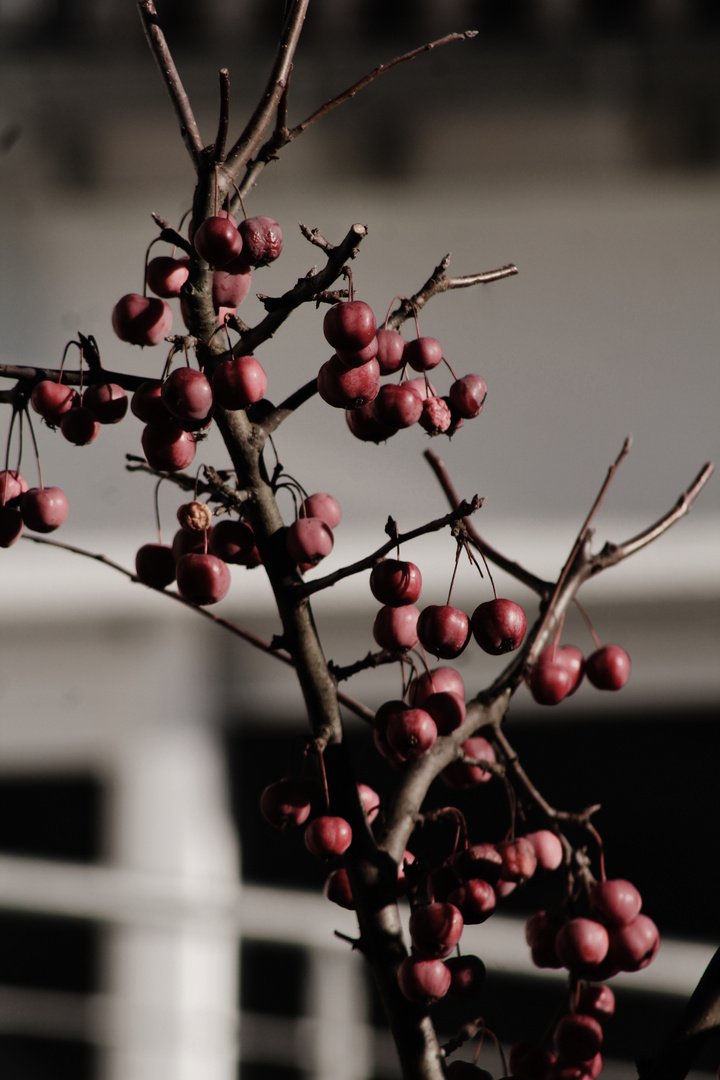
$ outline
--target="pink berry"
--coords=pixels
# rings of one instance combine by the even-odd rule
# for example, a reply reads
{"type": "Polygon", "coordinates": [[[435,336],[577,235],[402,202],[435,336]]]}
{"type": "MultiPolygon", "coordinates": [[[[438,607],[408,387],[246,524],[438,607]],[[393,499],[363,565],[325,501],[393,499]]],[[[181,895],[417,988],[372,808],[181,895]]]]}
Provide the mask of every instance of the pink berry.
{"type": "Polygon", "coordinates": [[[213,400],[221,407],[230,410],[244,409],[262,400],[267,389],[267,376],[259,362],[253,356],[241,356],[222,361],[214,371],[212,381],[213,400]]]}
{"type": "Polygon", "coordinates": [[[554,1033],[554,1044],[559,1057],[572,1061],[588,1061],[598,1053],[602,1045],[603,1037],[602,1029],[598,1021],[593,1017],[583,1014],[576,1013],[563,1017],[559,1022],[554,1033]]]}
{"type": "Polygon", "coordinates": [[[467,419],[475,418],[480,413],[487,394],[487,385],[484,379],[478,375],[468,374],[455,381],[451,386],[449,392],[449,398],[452,406],[460,417],[467,419]]]}
{"type": "MultiPolygon", "coordinates": [[[[454,761],[440,773],[440,778],[449,786],[455,788],[469,787],[488,782],[492,777],[492,773],[476,765],[470,765],[460,761],[454,761]]],[[[490,743],[481,736],[473,736],[462,744],[462,749],[468,757],[478,760],[482,759],[492,763],[496,760],[495,753],[490,743]]]]}
{"type": "Polygon", "coordinates": [[[310,853],[319,858],[326,859],[342,854],[350,845],[352,841],[352,829],[346,820],[338,816],[323,815],[312,820],[305,830],[304,836],[305,844],[310,853]]]}
{"type": "Polygon", "coordinates": [[[333,496],[326,493],[315,493],[302,502],[299,517],[317,517],[324,521],[329,528],[334,530],[340,523],[342,516],[340,504],[333,496]]]}
{"type": "Polygon", "coordinates": [[[300,518],[289,526],[285,538],[287,551],[296,562],[314,566],[331,552],[334,544],[334,539],[332,531],[322,519],[317,517],[300,518]]]}
{"type": "Polygon", "coordinates": [[[355,904],[347,872],[344,868],[339,868],[331,872],[325,883],[324,889],[324,893],[327,899],[340,906],[348,910],[355,910],[355,904]]]}
{"type": "Polygon", "coordinates": [[[90,386],[86,389],[82,397],[82,404],[95,418],[101,424],[114,424],[123,419],[127,412],[128,406],[128,400],[126,392],[121,386],[111,383],[98,383],[90,386]]]}
{"type": "Polygon", "coordinates": [[[374,401],[380,390],[380,380],[379,367],[375,359],[371,360],[359,367],[347,368],[336,354],[320,368],[317,379],[318,393],[326,403],[336,408],[353,409],[374,401]]]}
{"type": "Polygon", "coordinates": [[[217,269],[213,272],[212,283],[212,292],[213,304],[221,323],[220,308],[230,308],[232,313],[248,297],[252,284],[252,271],[245,261],[243,251],[242,255],[232,261],[222,269],[217,269]]]}
{"type": "Polygon", "coordinates": [[[147,298],[137,294],[125,294],[113,308],[112,319],[113,330],[121,341],[142,346],[153,346],[161,342],[170,332],[172,325],[172,311],[166,301],[158,298],[147,298]]]}
{"type": "Polygon", "coordinates": [[[397,607],[386,605],[381,607],[376,616],[373,627],[373,637],[380,648],[391,651],[414,648],[418,641],[417,624],[420,611],[413,605],[405,605],[397,607]]]}
{"type": "Polygon", "coordinates": [[[497,849],[501,856],[503,863],[501,877],[504,881],[519,882],[526,880],[533,875],[537,866],[537,857],[532,843],[525,837],[519,837],[514,840],[507,840],[497,844],[497,849]]]}
{"type": "Polygon", "coordinates": [[[374,411],[380,422],[399,429],[410,427],[418,421],[423,409],[423,402],[413,389],[404,384],[386,384],[381,386],[374,404],[374,411]]]}
{"type": "Polygon", "coordinates": [[[223,599],[229,590],[231,582],[230,572],[227,564],[214,555],[201,553],[190,553],[181,556],[176,563],[176,579],[179,593],[186,599],[197,605],[206,606],[216,603],[223,599]]]}
{"type": "Polygon", "coordinates": [[[257,266],[266,265],[278,258],[282,250],[283,244],[282,230],[276,220],[263,215],[242,220],[238,227],[243,243],[243,256],[251,266],[257,266]]]}
{"type": "Polygon", "coordinates": [[[630,659],[626,651],[616,645],[606,645],[590,655],[585,662],[585,672],[590,683],[597,688],[603,690],[620,690],[627,682],[630,675],[630,659]]]}
{"type": "Polygon", "coordinates": [[[404,958],[398,970],[398,980],[401,992],[410,1001],[427,1006],[433,1004],[447,994],[451,983],[451,973],[441,959],[426,959],[415,955],[404,958]]]}
{"type": "Polygon", "coordinates": [[[642,899],[639,892],[631,882],[623,879],[613,879],[597,882],[591,889],[589,895],[590,909],[593,915],[600,919],[607,925],[625,925],[633,921],[639,913],[642,905],[642,899]]]}
{"type": "Polygon", "coordinates": [[[310,815],[312,803],[308,785],[301,780],[286,777],[267,786],[263,791],[260,798],[260,809],[267,822],[277,828],[283,829],[303,824],[310,815]]]}
{"type": "Polygon", "coordinates": [[[413,370],[422,372],[435,368],[443,359],[442,347],[438,341],[431,337],[421,337],[406,343],[403,358],[413,370]]]}
{"type": "Polygon", "coordinates": [[[422,410],[419,420],[419,425],[430,434],[435,435],[447,432],[451,425],[451,412],[445,401],[441,397],[434,396],[425,398],[422,406],[422,410]]]}
{"type": "MultiPolygon", "coordinates": [[[[461,726],[465,719],[466,713],[465,700],[459,695],[449,691],[441,691],[429,695],[423,700],[422,707],[435,721],[439,735],[447,735],[461,726]]],[[[401,613],[405,608],[393,609],[401,613]]]]}
{"type": "Polygon", "coordinates": [[[460,939],[463,928],[463,918],[458,908],[447,902],[433,902],[426,904],[420,904],[413,908],[409,924],[410,934],[414,948],[425,958],[441,958],[449,955],[460,939]]]}
{"type": "Polygon", "coordinates": [[[48,533],[54,531],[62,525],[68,516],[69,506],[67,498],[63,491],[56,487],[45,487],[43,488],[30,488],[21,496],[20,509],[25,526],[34,531],[42,533],[48,533]]]}
{"type": "Polygon", "coordinates": [[[496,894],[491,884],[480,878],[473,878],[460,885],[449,893],[448,902],[456,906],[460,911],[466,924],[479,924],[485,921],[494,913],[496,906],[496,894]]]}
{"type": "Polygon", "coordinates": [[[393,559],[384,559],[375,565],[370,575],[370,586],[373,596],[381,603],[392,606],[401,606],[407,604],[414,604],[420,595],[422,586],[422,579],[420,571],[414,563],[393,559]]]}
{"type": "Polygon", "coordinates": [[[22,475],[16,470],[10,470],[6,469],[0,471],[0,505],[4,505],[28,490],[29,485],[22,475]]]}
{"type": "Polygon", "coordinates": [[[60,429],[64,437],[70,442],[79,446],[87,445],[93,441],[99,433],[101,425],[92,412],[78,404],[63,414],[60,420],[60,429]]]}
{"type": "Polygon", "coordinates": [[[377,346],[377,358],[380,368],[381,375],[391,374],[399,370],[403,365],[403,358],[405,342],[401,335],[395,331],[383,329],[378,329],[376,334],[377,346]]]}
{"type": "Polygon", "coordinates": [[[148,261],[146,276],[147,285],[157,296],[165,299],[179,297],[182,287],[189,277],[189,259],[185,257],[178,259],[168,256],[158,256],[148,261]]]}
{"type": "Polygon", "coordinates": [[[550,830],[545,829],[526,834],[526,839],[532,843],[535,852],[539,869],[552,870],[558,869],[563,860],[563,846],[558,836],[550,830]]]}
{"type": "Polygon", "coordinates": [[[410,681],[407,697],[411,705],[420,707],[431,694],[442,692],[448,692],[456,694],[464,700],[465,696],[465,688],[461,675],[453,668],[442,665],[429,672],[425,672],[410,681]]]}
{"type": "Polygon", "coordinates": [[[448,993],[451,997],[460,998],[474,997],[481,989],[485,981],[486,973],[485,965],[479,957],[469,954],[459,956],[451,956],[444,962],[451,975],[451,981],[448,993]]]}
{"type": "Polygon", "coordinates": [[[610,986],[585,985],[579,991],[576,1012],[595,1017],[601,1021],[614,1015],[615,1007],[615,996],[610,986]]]}
{"type": "Polygon", "coordinates": [[[346,409],[346,423],[351,433],[358,439],[365,442],[373,442],[377,444],[385,441],[397,433],[398,428],[384,423],[376,415],[374,409],[374,400],[356,409],[346,409]]]}
{"type": "Polygon", "coordinates": [[[421,757],[431,749],[437,739],[437,727],[428,713],[421,709],[414,708],[391,714],[388,722],[386,736],[390,747],[407,760],[415,760],[421,757]]]}
{"type": "Polygon", "coordinates": [[[177,419],[184,421],[202,421],[210,414],[213,406],[213,394],[211,385],[204,373],[189,367],[180,367],[171,372],[162,385],[161,398],[168,411],[177,419]]]}
{"type": "Polygon", "coordinates": [[[529,681],[530,689],[534,700],[541,705],[555,705],[559,703],[569,694],[572,684],[572,676],[565,666],[540,658],[532,670],[529,681]]]}
{"type": "Polygon", "coordinates": [[[173,472],[185,469],[192,463],[196,450],[195,440],[191,434],[182,430],[169,419],[164,422],[147,424],[141,436],[142,448],[149,465],[158,471],[173,472]]]}
{"type": "Polygon", "coordinates": [[[349,301],[335,304],[328,309],[323,322],[323,332],[326,339],[333,348],[348,351],[357,351],[367,346],[376,334],[375,317],[369,305],[362,301],[349,301]]]}
{"type": "Polygon", "coordinates": [[[587,918],[579,917],[567,921],[558,932],[555,939],[555,947],[561,963],[575,974],[582,974],[601,962],[608,952],[609,938],[606,928],[596,921],[587,918]]]}
{"type": "Polygon", "coordinates": [[[524,638],[527,624],[523,609],[516,603],[507,599],[494,599],[478,606],[473,613],[471,621],[472,632],[481,648],[492,655],[500,655],[518,648],[524,638]]]}
{"type": "Polygon", "coordinates": [[[52,426],[59,424],[61,417],[72,408],[78,398],[77,392],[71,386],[52,380],[42,380],[33,387],[30,399],[32,408],[52,426]]]}
{"type": "Polygon", "coordinates": [[[141,546],[138,550],[135,558],[136,576],[142,583],[152,588],[163,589],[175,581],[176,567],[176,561],[170,546],[157,543],[152,543],[141,546]]]}
{"type": "Polygon", "coordinates": [[[233,219],[218,215],[206,219],[198,228],[194,236],[194,246],[199,256],[215,269],[223,269],[239,255],[243,246],[243,240],[233,219]]]}
{"type": "Polygon", "coordinates": [[[430,605],[422,610],[417,625],[418,637],[425,648],[439,659],[454,659],[463,652],[470,638],[470,629],[468,616],[462,611],[448,605],[430,605]]]}

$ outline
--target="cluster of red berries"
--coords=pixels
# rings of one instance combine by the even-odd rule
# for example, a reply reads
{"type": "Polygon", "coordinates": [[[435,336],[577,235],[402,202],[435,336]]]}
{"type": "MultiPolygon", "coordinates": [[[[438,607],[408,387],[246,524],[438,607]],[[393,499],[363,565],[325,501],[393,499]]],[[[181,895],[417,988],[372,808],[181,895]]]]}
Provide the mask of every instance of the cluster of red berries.
{"type": "Polygon", "coordinates": [[[373,569],[370,576],[370,587],[374,597],[384,605],[377,614],[373,628],[373,636],[380,647],[391,651],[412,648],[420,642],[425,649],[439,659],[455,659],[462,653],[473,636],[484,651],[497,655],[516,649],[523,640],[527,625],[523,609],[513,601],[498,598],[478,606],[470,617],[462,610],[448,605],[429,605],[421,611],[414,606],[421,593],[422,579],[420,571],[414,563],[397,559],[382,559],[373,569]]]}
{"type": "Polygon", "coordinates": [[[189,601],[204,606],[219,602],[229,591],[231,580],[228,564],[256,567],[261,562],[251,525],[243,520],[224,518],[215,525],[211,525],[212,513],[207,505],[196,500],[179,508],[178,517],[181,527],[175,534],[172,544],[150,543],[141,546],[136,553],[135,565],[137,579],[152,588],[163,589],[176,581],[180,594],[189,601]]]}
{"type": "Polygon", "coordinates": [[[509,1064],[512,1073],[526,1077],[530,1080],[593,1080],[601,1074],[603,1067],[601,1051],[603,1036],[602,1024],[615,1013],[615,997],[610,987],[588,984],[578,988],[572,1011],[561,1018],[553,1031],[553,1050],[547,1049],[526,1039],[520,1040],[510,1049],[509,1064]]]}
{"type": "Polygon", "coordinates": [[[410,919],[411,955],[401,963],[398,974],[401,991],[410,1000],[428,1006],[448,994],[461,997],[473,996],[481,987],[485,971],[481,959],[471,955],[448,958],[459,942],[464,926],[483,923],[495,912],[497,901],[533,875],[537,868],[555,870],[562,860],[562,846],[557,836],[548,830],[541,831],[496,844],[487,843],[475,844],[452,855],[430,873],[427,882],[427,892],[432,898],[430,902],[415,904],[410,919]]]}
{"type": "Polygon", "coordinates": [[[323,326],[324,337],[336,351],[318,372],[318,393],[330,406],[345,409],[348,426],[353,435],[364,441],[380,442],[417,422],[430,434],[453,434],[465,420],[479,416],[487,393],[487,384],[480,376],[469,374],[453,381],[447,397],[440,397],[427,378],[427,373],[443,361],[442,347],[435,338],[422,337],[406,342],[397,331],[377,328],[372,308],[363,301],[352,300],[334,304],[325,315],[323,326]],[[381,384],[381,376],[401,372],[401,382],[381,384]],[[407,366],[423,375],[414,379],[404,379],[407,366]]]}
{"type": "Polygon", "coordinates": [[[311,568],[330,553],[334,545],[334,530],[341,521],[342,514],[340,506],[334,497],[326,493],[315,493],[302,502],[297,519],[288,528],[285,535],[286,547],[289,554],[298,564],[299,569],[303,572],[311,568]]]}
{"type": "Polygon", "coordinates": [[[551,644],[544,648],[530,674],[527,681],[534,700],[543,705],[555,705],[576,691],[585,676],[594,687],[603,690],[619,690],[627,683],[630,673],[630,659],[626,651],[617,645],[607,645],[600,647],[585,659],[577,647],[572,645],[562,646],[551,644]]]}
{"type": "Polygon", "coordinates": [[[128,406],[127,395],[120,385],[110,383],[92,384],[85,389],[82,395],[64,382],[53,380],[40,380],[32,389],[30,400],[33,410],[41,416],[50,428],[59,427],[62,434],[71,443],[80,446],[89,444],[96,438],[102,425],[108,425],[120,422],[126,414],[128,406]]]}
{"type": "Polygon", "coordinates": [[[531,916],[526,925],[526,936],[534,963],[541,968],[566,968],[575,975],[597,981],[608,979],[621,972],[633,972],[645,968],[656,955],[659,945],[659,933],[653,921],[641,912],[642,900],[636,887],[624,879],[598,881],[588,891],[588,915],[567,919],[542,911],[531,916]]]}
{"type": "MultiPolygon", "coordinates": [[[[277,222],[265,216],[244,219],[239,226],[229,212],[221,211],[203,222],[192,238],[196,253],[213,268],[212,290],[214,307],[221,321],[228,314],[233,314],[250,293],[253,268],[267,264],[277,258],[282,250],[282,232],[277,222]]],[[[146,283],[156,297],[148,297],[134,293],[124,295],[113,309],[112,326],[120,340],[136,345],[149,346],[159,344],[171,331],[173,315],[167,299],[179,298],[184,319],[182,288],[190,275],[190,257],[159,256],[149,261],[146,273],[146,283]]]]}
{"type": "Polygon", "coordinates": [[[46,487],[30,488],[24,477],[16,470],[0,470],[0,547],[9,548],[21,537],[24,527],[40,533],[49,533],[60,527],[66,519],[69,511],[69,506],[67,498],[63,491],[56,487],[46,487]]]}

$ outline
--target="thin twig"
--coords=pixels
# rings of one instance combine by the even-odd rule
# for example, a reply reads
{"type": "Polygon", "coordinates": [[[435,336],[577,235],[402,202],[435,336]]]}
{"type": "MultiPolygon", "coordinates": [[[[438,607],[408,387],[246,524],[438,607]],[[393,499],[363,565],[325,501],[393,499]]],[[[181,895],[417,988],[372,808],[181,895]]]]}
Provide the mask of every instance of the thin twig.
{"type": "Polygon", "coordinates": [[[293,586],[292,590],[295,597],[303,599],[325,589],[333,586],[338,582],[372,567],[398,545],[439,530],[476,511],[482,506],[484,500],[476,495],[470,503],[462,501],[457,508],[446,515],[392,538],[368,556],[321,578],[293,586]]]}
{"type": "MultiPolygon", "coordinates": [[[[476,531],[472,523],[468,519],[463,521],[467,530],[469,540],[485,557],[541,596],[547,596],[553,588],[552,583],[539,578],[515,562],[509,559],[486,542],[476,531]]],[[[432,450],[425,450],[424,455],[436,476],[451,506],[456,509],[460,501],[441,459],[432,450]]]]}
{"type": "Polygon", "coordinates": [[[197,169],[204,152],[204,146],[190,104],[158,20],[158,16],[153,0],[139,0],[138,7],[145,34],[149,45],[165,83],[179,121],[181,135],[192,160],[197,169]]]}
{"type": "Polygon", "coordinates": [[[450,262],[450,254],[447,254],[435,268],[431,276],[419,290],[409,298],[403,298],[399,306],[388,318],[387,325],[389,329],[398,329],[406,320],[415,316],[434,295],[452,290],[470,287],[479,284],[485,284],[518,274],[518,268],[512,263],[495,270],[457,277],[448,277],[445,272],[450,262]]]}
{"type": "MultiPolygon", "coordinates": [[[[243,629],[231,621],[185,598],[178,593],[165,590],[152,589],[156,594],[164,596],[179,603],[240,638],[257,649],[289,666],[294,667],[292,658],[285,650],[275,648],[252,633],[243,629]]],[[[25,533],[22,539],[79,555],[97,562],[117,571],[134,583],[144,584],[135,574],[102,554],[90,552],[77,546],[44,537],[32,535],[25,533]]],[[[372,720],[374,713],[361,703],[342,693],[338,693],[338,702],[364,720],[372,720]]]]}

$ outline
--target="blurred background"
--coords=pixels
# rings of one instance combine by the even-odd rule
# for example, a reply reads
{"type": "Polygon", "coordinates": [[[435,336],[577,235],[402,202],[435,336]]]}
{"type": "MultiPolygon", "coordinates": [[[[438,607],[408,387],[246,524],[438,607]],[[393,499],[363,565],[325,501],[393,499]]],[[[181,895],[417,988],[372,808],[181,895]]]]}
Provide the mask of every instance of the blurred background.
{"type": "MultiPolygon", "coordinates": [[[[486,539],[541,576],[555,577],[625,435],[635,439],[597,518],[597,544],[626,539],[667,511],[719,447],[720,6],[705,0],[313,0],[293,72],[289,121],[297,122],[379,63],[453,30],[478,29],[474,41],[447,46],[390,72],[305,134],[263,172],[246,208],[280,221],[286,242],[280,262],[256,273],[252,291],[280,295],[318,261],[296,227],[299,220],[337,242],[355,221],[370,229],[353,269],[356,290],[382,320],[394,297],[417,291],[446,252],[457,275],[517,263],[518,277],[436,298],[421,314],[420,333],[438,338],[456,374],[481,373],[490,387],[484,413],[451,440],[433,441],[461,495],[487,497],[476,524],[486,539]]],[[[354,933],[354,917],[321,898],[324,875],[295,836],[275,835],[256,809],[263,786],[299,767],[305,719],[291,676],[225,632],[97,563],[22,541],[0,559],[0,1050],[4,1080],[383,1080],[397,1075],[392,1048],[362,964],[332,932],[354,933]]],[[[633,1077],[632,1056],[655,1054],[717,944],[719,535],[720,488],[714,478],[689,515],[655,545],[587,586],[582,595],[601,641],[621,643],[633,657],[632,680],[619,696],[582,690],[555,710],[542,709],[521,689],[507,721],[508,734],[545,796],[567,810],[598,803],[609,876],[633,879],[665,938],[661,954],[645,973],[617,978],[618,1015],[606,1028],[606,1076],[633,1077]]],[[[79,331],[97,337],[106,367],[159,376],[165,356],[124,346],[111,333],[110,312],[121,294],[140,290],[153,210],[176,225],[191,203],[192,173],[166,92],[145,44],[134,4],[117,0],[0,0],[0,363],[59,365],[64,344],[79,331]]],[[[275,441],[280,460],[309,491],[332,491],[344,509],[329,570],[379,547],[389,513],[406,530],[445,511],[444,499],[422,456],[426,436],[408,430],[380,448],[353,440],[340,413],[315,400],[281,427],[275,441]]],[[[206,142],[217,125],[217,69],[231,69],[231,134],[240,132],[266,81],[283,5],[275,0],[158,0],[158,10],[206,142]]],[[[65,489],[72,511],[58,538],[131,567],[138,545],[155,540],[152,478],[125,473],[125,452],[140,453],[140,422],[132,416],[81,450],[44,428],[38,432],[46,482],[65,489]]],[[[562,997],[563,979],[530,967],[522,920],[545,901],[530,885],[505,900],[503,911],[462,938],[490,969],[484,996],[470,1005],[506,1043],[541,1037],[562,997]]],[[[302,310],[261,351],[273,401],[310,379],[329,355],[316,311],[302,310]]],[[[373,604],[364,577],[320,596],[314,606],[329,658],[346,664],[372,648],[373,604]]],[[[279,628],[259,573],[234,568],[234,587],[219,612],[268,640],[279,628]]],[[[425,603],[444,603],[453,564],[453,542],[440,536],[404,551],[423,570],[425,603]]],[[[464,802],[474,840],[501,839],[508,822],[502,792],[492,784],[464,802]]],[[[360,778],[385,797],[394,780],[359,722],[347,718],[360,778]]],[[[395,671],[357,677],[347,691],[373,707],[400,692],[395,671]]],[[[457,663],[471,693],[490,681],[496,668],[471,646],[457,663]]],[[[453,601],[469,611],[489,596],[487,583],[462,567],[453,601]]],[[[163,484],[159,502],[166,540],[173,534],[178,494],[163,484]]],[[[531,594],[498,573],[498,589],[534,610],[531,594]]],[[[573,616],[565,639],[593,649],[580,616],[573,616]]],[[[211,434],[201,459],[223,467],[223,448],[211,434]]],[[[714,1074],[720,1055],[716,1042],[692,1075],[714,1074]]],[[[263,313],[253,294],[239,312],[252,325],[263,313]]],[[[440,1010],[438,1027],[449,1036],[459,1019],[440,1010]]],[[[499,1075],[498,1061],[484,1048],[479,1063],[499,1075]]],[[[22,473],[37,482],[27,447],[22,473]]]]}

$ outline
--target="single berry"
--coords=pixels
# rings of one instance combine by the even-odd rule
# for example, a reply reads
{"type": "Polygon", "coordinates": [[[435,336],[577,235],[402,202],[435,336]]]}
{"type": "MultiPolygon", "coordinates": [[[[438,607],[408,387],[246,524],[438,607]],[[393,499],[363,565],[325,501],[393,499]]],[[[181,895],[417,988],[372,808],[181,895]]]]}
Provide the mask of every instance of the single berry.
{"type": "Polygon", "coordinates": [[[31,488],[21,495],[20,509],[25,526],[34,531],[42,533],[49,533],[60,527],[65,521],[68,515],[69,507],[67,498],[63,491],[56,487],[46,487],[42,488],[31,488]]]}
{"type": "Polygon", "coordinates": [[[189,277],[189,259],[185,257],[177,259],[169,256],[158,256],[148,261],[146,276],[147,285],[156,296],[166,299],[179,297],[182,287],[189,277]]]}
{"type": "Polygon", "coordinates": [[[300,508],[299,517],[317,517],[324,521],[330,529],[334,529],[340,524],[342,513],[340,505],[334,497],[326,493],[315,493],[303,501],[300,508]]]}
{"type": "Polygon", "coordinates": [[[304,836],[305,844],[310,853],[319,858],[328,859],[334,856],[342,854],[350,845],[352,841],[352,829],[346,820],[338,816],[323,815],[312,820],[305,830],[304,836]]]}
{"type": "Polygon", "coordinates": [[[212,379],[212,393],[214,402],[221,407],[230,410],[244,409],[262,400],[267,388],[267,376],[259,362],[253,356],[241,356],[222,361],[214,371],[212,379]]]}
{"type": "Polygon", "coordinates": [[[311,797],[308,785],[301,780],[286,777],[267,786],[263,791],[260,798],[260,810],[267,821],[276,828],[283,829],[304,824],[311,812],[311,797]]]}
{"type": "Polygon", "coordinates": [[[588,657],[585,663],[585,672],[589,682],[598,689],[605,690],[620,690],[627,682],[630,675],[630,659],[626,651],[617,645],[607,645],[602,647],[588,657]]]}
{"type": "Polygon", "coordinates": [[[416,760],[428,752],[437,740],[437,727],[428,713],[421,709],[406,709],[400,712],[393,713],[388,720],[386,736],[388,743],[393,750],[407,760],[416,760]]]}
{"type": "Polygon", "coordinates": [[[518,648],[524,638],[527,624],[523,609],[516,603],[507,599],[494,599],[478,606],[473,613],[471,623],[473,635],[482,649],[492,655],[500,655],[518,648]]]}
{"type": "Polygon", "coordinates": [[[392,606],[401,606],[407,604],[414,604],[420,595],[422,586],[422,578],[418,567],[413,563],[401,560],[391,559],[383,559],[374,566],[370,576],[370,587],[373,595],[380,603],[392,606]]]}
{"type": "Polygon", "coordinates": [[[307,564],[314,566],[331,552],[334,544],[334,539],[332,531],[320,517],[297,518],[289,527],[285,536],[286,547],[289,554],[297,563],[307,564]]]}
{"type": "Polygon", "coordinates": [[[405,605],[397,607],[386,605],[381,607],[376,616],[373,627],[373,637],[380,648],[391,651],[414,648],[418,641],[417,626],[419,611],[414,605],[405,605]]]}
{"type": "Polygon", "coordinates": [[[120,340],[129,343],[142,346],[153,346],[162,341],[170,332],[172,325],[172,311],[166,301],[158,298],[147,298],[137,294],[126,294],[116,304],[112,313],[112,323],[113,329],[120,340]]]}
{"type": "MultiPolygon", "coordinates": [[[[461,761],[454,761],[440,773],[440,778],[449,786],[455,788],[469,787],[488,782],[492,777],[492,773],[477,765],[471,765],[461,761]]],[[[461,749],[467,757],[477,760],[484,760],[494,764],[496,759],[494,749],[487,740],[480,736],[473,736],[461,745],[461,749]]]]}
{"type": "Polygon", "coordinates": [[[470,638],[470,629],[468,616],[462,611],[448,605],[430,605],[421,611],[417,626],[419,640],[426,649],[438,658],[447,659],[454,659],[463,652],[470,638]]]}
{"type": "Polygon", "coordinates": [[[184,421],[203,421],[211,412],[213,405],[213,395],[211,385],[205,374],[189,367],[180,367],[171,372],[162,385],[161,398],[168,411],[177,419],[184,421]]]}
{"type": "Polygon", "coordinates": [[[241,252],[243,245],[243,240],[233,219],[218,215],[206,219],[198,228],[194,236],[194,245],[197,252],[203,260],[216,269],[222,269],[234,260],[241,252]]]}
{"type": "Polygon", "coordinates": [[[327,310],[323,323],[323,331],[325,338],[333,348],[348,351],[357,351],[366,347],[376,335],[375,317],[369,305],[362,301],[353,301],[336,303],[327,310]]]}
{"type": "Polygon", "coordinates": [[[413,955],[403,959],[398,970],[398,980],[401,992],[409,1000],[415,1003],[429,1006],[448,994],[451,982],[451,973],[441,959],[425,959],[419,956],[413,955]]]}
{"type": "Polygon", "coordinates": [[[487,394],[487,385],[484,379],[478,375],[468,374],[455,381],[450,387],[449,394],[450,403],[459,416],[466,419],[474,418],[480,413],[487,394]]]}
{"type": "Polygon", "coordinates": [[[354,409],[374,401],[380,390],[380,375],[377,360],[373,359],[359,367],[347,368],[336,354],[320,368],[317,379],[318,393],[326,403],[336,408],[354,409]]]}
{"type": "Polygon", "coordinates": [[[216,603],[223,599],[229,590],[231,582],[230,572],[227,565],[215,555],[200,553],[190,553],[181,556],[176,563],[176,575],[178,590],[183,597],[195,604],[205,606],[216,603]]]}
{"type": "Polygon", "coordinates": [[[89,411],[100,424],[115,424],[122,420],[127,413],[128,405],[128,400],[126,392],[121,386],[111,383],[98,383],[90,386],[83,392],[82,401],[83,407],[89,411]]]}
{"type": "Polygon", "coordinates": [[[262,215],[246,219],[240,222],[238,229],[243,241],[243,256],[251,266],[259,266],[266,265],[278,258],[282,250],[283,244],[282,232],[278,223],[272,218],[262,215]]]}
{"type": "Polygon", "coordinates": [[[161,423],[150,423],[146,425],[141,436],[142,448],[149,465],[156,470],[166,472],[175,472],[185,469],[192,463],[196,450],[196,444],[192,434],[184,431],[169,418],[161,423]]]}
{"type": "Polygon", "coordinates": [[[413,908],[409,923],[410,934],[413,945],[419,954],[427,958],[440,958],[448,956],[456,946],[462,934],[463,926],[463,918],[459,910],[454,904],[446,902],[433,902],[425,904],[420,904],[413,908]]]}
{"type": "Polygon", "coordinates": [[[438,341],[431,337],[422,337],[406,342],[403,359],[412,369],[420,372],[430,370],[440,364],[443,358],[442,347],[438,341]]]}

